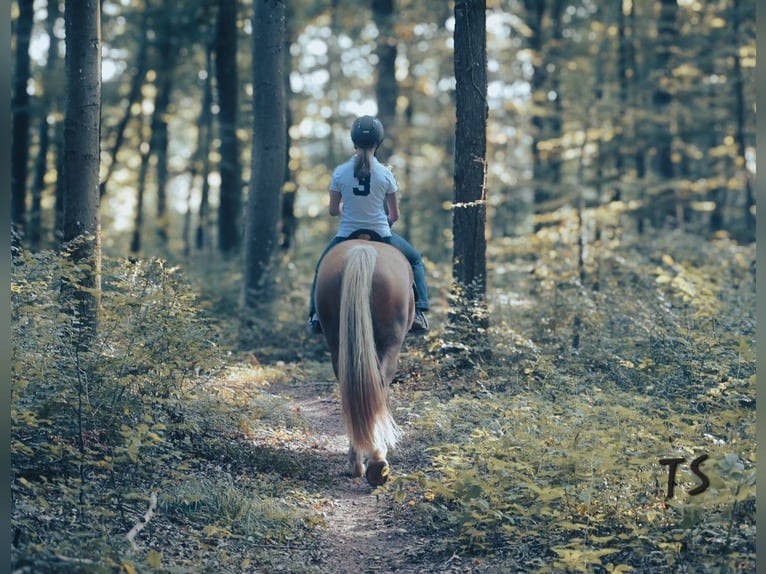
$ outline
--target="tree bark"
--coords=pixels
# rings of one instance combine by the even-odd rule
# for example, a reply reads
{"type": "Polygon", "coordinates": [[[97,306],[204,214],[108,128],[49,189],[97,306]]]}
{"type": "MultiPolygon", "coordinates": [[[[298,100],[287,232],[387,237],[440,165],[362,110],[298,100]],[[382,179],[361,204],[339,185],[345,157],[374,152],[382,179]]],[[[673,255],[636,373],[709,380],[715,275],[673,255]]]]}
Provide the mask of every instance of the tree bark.
{"type": "MultiPolygon", "coordinates": [[[[38,149],[35,161],[34,178],[29,216],[28,230],[30,247],[34,250],[41,248],[42,234],[42,197],[46,187],[45,178],[48,171],[48,159],[52,128],[48,120],[51,114],[56,111],[55,94],[52,94],[54,84],[50,82],[44,82],[45,86],[41,104],[42,112],[39,117],[38,140],[38,149]]],[[[54,33],[55,23],[59,16],[58,4],[57,0],[50,0],[47,4],[47,34],[49,38],[49,45],[45,70],[45,76],[46,80],[51,78],[58,63],[58,41],[54,33]]]]}
{"type": "Polygon", "coordinates": [[[30,56],[29,51],[34,11],[33,0],[18,0],[19,16],[16,22],[16,52],[14,76],[14,87],[12,103],[12,124],[13,140],[11,156],[11,218],[13,229],[18,235],[14,240],[14,244],[24,235],[26,224],[26,187],[28,171],[29,145],[29,97],[27,86],[30,76],[30,56]]]}
{"type": "Polygon", "coordinates": [[[273,256],[278,245],[277,228],[280,212],[281,189],[284,177],[285,146],[284,45],[285,4],[283,0],[254,0],[253,42],[253,140],[251,177],[248,198],[248,213],[245,237],[244,279],[242,298],[243,311],[254,310],[268,292],[273,256]]]}
{"type": "Polygon", "coordinates": [[[209,198],[209,192],[210,188],[208,176],[210,171],[210,151],[212,139],[212,103],[213,99],[212,86],[213,63],[212,58],[212,45],[210,41],[206,47],[206,64],[207,74],[204,81],[202,111],[200,115],[198,139],[197,161],[201,164],[200,168],[201,176],[201,191],[198,220],[195,236],[195,248],[202,251],[206,246],[206,239],[210,229],[209,213],[210,209],[209,198]]]}
{"type": "MultiPolygon", "coordinates": [[[[548,4],[545,0],[525,0],[527,15],[527,23],[531,31],[528,42],[533,54],[534,68],[532,82],[532,95],[535,110],[531,120],[533,131],[532,155],[534,210],[537,215],[551,211],[561,177],[561,154],[559,147],[546,147],[544,142],[558,139],[561,134],[561,95],[558,84],[558,72],[549,75],[549,67],[558,63],[557,46],[561,39],[561,15],[563,8],[563,0],[554,0],[548,4]],[[550,38],[546,38],[545,31],[549,26],[551,30],[550,38]],[[552,103],[549,99],[549,94],[556,95],[552,103]]],[[[536,222],[534,229],[538,230],[543,226],[536,222]]]]}
{"type": "Polygon", "coordinates": [[[474,310],[471,320],[485,326],[488,322],[484,311],[486,288],[486,240],[485,236],[486,218],[486,128],[488,116],[486,40],[486,0],[456,0],[455,6],[454,69],[456,81],[456,107],[453,234],[453,277],[464,298],[474,310]]]}
{"type": "MultiPolygon", "coordinates": [[[[672,81],[672,54],[677,34],[676,18],[678,9],[677,0],[661,0],[661,6],[657,29],[656,66],[658,73],[658,80],[652,96],[652,104],[657,118],[670,118],[674,98],[670,85],[672,81]]],[[[654,127],[653,137],[655,150],[653,168],[655,175],[660,182],[672,180],[675,176],[675,168],[673,154],[673,142],[674,136],[671,120],[660,119],[654,127]]],[[[654,226],[662,224],[662,217],[669,212],[665,209],[651,209],[654,226]]],[[[674,203],[676,190],[669,184],[659,191],[660,196],[671,197],[674,203]]],[[[682,218],[676,217],[678,224],[683,224],[682,218]]],[[[651,197],[644,200],[650,201],[651,197]]]]}
{"type": "Polygon", "coordinates": [[[216,72],[218,101],[220,109],[218,117],[221,145],[219,170],[221,179],[218,226],[219,236],[219,248],[224,254],[238,251],[241,245],[242,179],[237,135],[238,95],[239,86],[238,81],[237,50],[238,43],[237,16],[237,0],[219,0],[219,11],[217,21],[216,46],[216,72]]]}
{"type": "Polygon", "coordinates": [[[100,186],[100,193],[102,197],[106,192],[107,186],[117,165],[117,156],[124,141],[125,130],[132,116],[133,105],[141,98],[141,89],[148,69],[148,56],[151,8],[149,0],[144,0],[140,40],[136,57],[134,74],[131,79],[129,91],[124,109],[124,113],[117,126],[113,143],[109,153],[110,161],[100,186]]]}
{"type": "MultiPolygon", "coordinates": [[[[739,50],[735,49],[733,53],[733,68],[732,72],[736,103],[736,134],[737,154],[736,163],[744,172],[745,196],[744,208],[745,236],[745,241],[755,241],[756,234],[755,195],[753,190],[752,179],[748,170],[746,160],[746,121],[745,117],[747,113],[744,90],[744,81],[739,50]]],[[[742,8],[739,0],[733,0],[731,12],[733,44],[737,49],[740,45],[739,39],[741,23],[741,12],[742,8]]]]}
{"type": "Polygon", "coordinates": [[[156,234],[162,248],[166,247],[169,234],[169,222],[167,210],[168,152],[169,137],[168,124],[170,103],[175,81],[176,61],[176,56],[179,49],[179,38],[177,34],[172,12],[175,8],[171,5],[166,5],[166,11],[163,15],[164,20],[159,28],[159,62],[157,74],[157,93],[154,112],[152,117],[151,138],[151,152],[155,155],[156,161],[157,209],[155,227],[156,234]]]}
{"type": "Polygon", "coordinates": [[[372,7],[373,19],[378,30],[376,53],[378,57],[376,89],[376,94],[378,111],[377,115],[387,132],[387,136],[378,150],[376,155],[381,162],[386,163],[394,148],[395,136],[396,105],[399,91],[395,73],[395,65],[397,53],[397,40],[394,29],[395,0],[372,0],[372,7]]]}
{"type": "Polygon", "coordinates": [[[67,0],[65,7],[66,49],[66,88],[64,130],[64,242],[72,260],[81,271],[69,294],[74,296],[82,328],[80,345],[87,348],[95,335],[98,318],[98,299],[100,268],[99,166],[100,162],[101,52],[100,0],[67,0]]]}
{"type": "MultiPolygon", "coordinates": [[[[144,215],[144,201],[149,163],[151,152],[151,144],[147,142],[148,146],[143,146],[144,141],[142,136],[139,147],[140,159],[140,164],[136,187],[136,208],[134,214],[134,223],[130,248],[130,252],[135,255],[140,254],[142,247],[142,238],[144,215]]],[[[142,122],[147,129],[149,121],[142,116],[142,122]]],[[[143,134],[144,128],[139,132],[143,134]]],[[[148,139],[151,141],[151,134],[148,139]]]]}

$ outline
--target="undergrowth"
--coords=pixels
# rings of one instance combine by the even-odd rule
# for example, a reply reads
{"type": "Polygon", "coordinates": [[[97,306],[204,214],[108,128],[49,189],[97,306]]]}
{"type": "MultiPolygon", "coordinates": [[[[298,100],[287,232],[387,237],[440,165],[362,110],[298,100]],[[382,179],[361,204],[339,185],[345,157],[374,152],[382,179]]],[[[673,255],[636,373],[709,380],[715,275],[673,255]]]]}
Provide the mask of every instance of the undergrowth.
{"type": "MultiPolygon", "coordinates": [[[[751,572],[755,561],[755,297],[754,248],[676,233],[632,245],[617,241],[591,245],[579,268],[574,247],[546,235],[496,241],[490,244],[486,323],[450,328],[442,297],[432,297],[431,332],[425,339],[407,340],[394,386],[397,419],[407,426],[407,443],[392,458],[413,451],[411,462],[393,460],[393,481],[375,492],[380,504],[389,503],[396,525],[421,541],[411,555],[427,569],[461,555],[475,560],[476,572],[751,572]]],[[[87,350],[77,347],[78,321],[61,303],[59,277],[78,272],[53,253],[19,253],[12,268],[12,559],[16,572],[129,572],[265,571],[320,572],[316,532],[323,528],[321,492],[340,471],[333,462],[292,446],[306,431],[284,397],[269,392],[272,383],[311,384],[332,379],[325,344],[305,334],[306,291],[313,262],[285,265],[279,273],[273,305],[252,317],[238,317],[238,282],[234,264],[208,261],[204,269],[184,271],[161,260],[105,260],[97,341],[87,350]]],[[[428,262],[429,284],[434,294],[449,292],[449,270],[428,262]]]]}
{"type": "Polygon", "coordinates": [[[410,417],[429,459],[427,465],[380,488],[391,496],[400,521],[432,533],[436,553],[485,557],[516,572],[752,572],[755,565],[755,355],[753,250],[723,242],[701,246],[676,235],[669,241],[642,248],[601,249],[586,275],[586,284],[559,254],[527,241],[509,245],[494,254],[507,265],[502,271],[517,280],[491,298],[492,327],[483,341],[493,360],[464,369],[438,334],[430,338],[431,368],[447,381],[414,394],[410,417]],[[528,253],[552,253],[528,264],[528,253]],[[670,464],[666,459],[675,459],[671,497],[670,464]]]}
{"type": "MultiPolygon", "coordinates": [[[[103,264],[101,303],[96,341],[87,349],[74,345],[81,325],[60,298],[60,277],[79,272],[70,262],[51,252],[18,254],[12,270],[12,493],[14,505],[12,542],[15,572],[137,572],[169,568],[173,571],[219,571],[242,561],[231,548],[269,547],[311,540],[306,536],[321,522],[305,503],[273,490],[274,475],[249,476],[242,460],[248,455],[248,437],[259,424],[290,425],[290,418],[278,399],[262,392],[261,381],[232,373],[228,364],[229,348],[219,344],[225,336],[180,270],[160,260],[134,261],[106,259],[103,264]],[[245,468],[233,481],[232,465],[245,468]],[[185,529],[199,533],[188,539],[185,529]]],[[[258,377],[275,379],[277,370],[263,369],[258,377]]],[[[272,467],[289,457],[273,456],[272,467]]]]}

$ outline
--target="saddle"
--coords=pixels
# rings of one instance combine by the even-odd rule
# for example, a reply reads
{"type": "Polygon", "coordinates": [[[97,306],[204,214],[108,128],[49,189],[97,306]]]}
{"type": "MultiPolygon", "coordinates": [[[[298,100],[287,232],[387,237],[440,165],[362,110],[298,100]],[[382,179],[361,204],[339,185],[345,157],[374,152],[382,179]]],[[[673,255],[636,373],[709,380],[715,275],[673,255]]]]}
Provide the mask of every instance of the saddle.
{"type": "Polygon", "coordinates": [[[385,238],[381,236],[376,232],[372,230],[366,229],[358,229],[352,233],[348,237],[348,239],[358,239],[391,244],[390,238],[387,237],[385,238]]]}

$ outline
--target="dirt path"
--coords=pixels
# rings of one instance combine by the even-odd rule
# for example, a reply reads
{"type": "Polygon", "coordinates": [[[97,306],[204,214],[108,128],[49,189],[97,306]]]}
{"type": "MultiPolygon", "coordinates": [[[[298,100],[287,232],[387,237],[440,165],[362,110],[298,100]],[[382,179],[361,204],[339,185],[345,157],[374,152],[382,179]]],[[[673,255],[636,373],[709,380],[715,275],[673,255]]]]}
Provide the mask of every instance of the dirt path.
{"type": "MultiPolygon", "coordinates": [[[[429,572],[471,572],[459,564],[459,560],[440,564],[423,564],[423,551],[426,541],[410,531],[395,519],[388,503],[378,499],[364,479],[352,479],[346,472],[346,458],[348,443],[343,428],[338,397],[334,393],[336,386],[331,384],[297,386],[293,385],[269,389],[290,401],[292,412],[304,421],[307,431],[307,439],[320,457],[326,456],[339,464],[331,470],[332,475],[320,493],[326,498],[324,530],[320,532],[319,556],[316,557],[322,570],[334,574],[361,574],[384,573],[409,574],[429,572]]],[[[403,472],[393,460],[400,456],[390,456],[394,472],[403,472]]],[[[406,438],[402,448],[408,449],[406,438]]]]}
{"type": "Polygon", "coordinates": [[[338,398],[334,395],[335,385],[329,384],[320,386],[292,386],[270,390],[290,399],[292,411],[303,420],[307,428],[308,438],[318,456],[325,456],[341,463],[322,493],[328,501],[325,510],[326,527],[322,533],[318,559],[324,571],[341,574],[352,574],[419,571],[406,569],[407,557],[402,554],[412,542],[403,530],[394,528],[389,519],[387,505],[378,502],[373,490],[364,479],[353,479],[347,474],[345,465],[348,443],[344,432],[338,398]]]}

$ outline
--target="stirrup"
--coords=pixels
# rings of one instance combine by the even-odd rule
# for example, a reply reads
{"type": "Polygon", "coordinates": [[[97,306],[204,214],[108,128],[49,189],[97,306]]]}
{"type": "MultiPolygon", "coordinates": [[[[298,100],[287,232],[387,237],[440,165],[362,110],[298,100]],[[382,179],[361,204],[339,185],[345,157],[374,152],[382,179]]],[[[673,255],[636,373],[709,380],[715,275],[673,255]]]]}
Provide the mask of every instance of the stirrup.
{"type": "Polygon", "coordinates": [[[310,334],[314,335],[323,334],[322,328],[316,313],[312,313],[308,320],[307,328],[310,334]]]}

